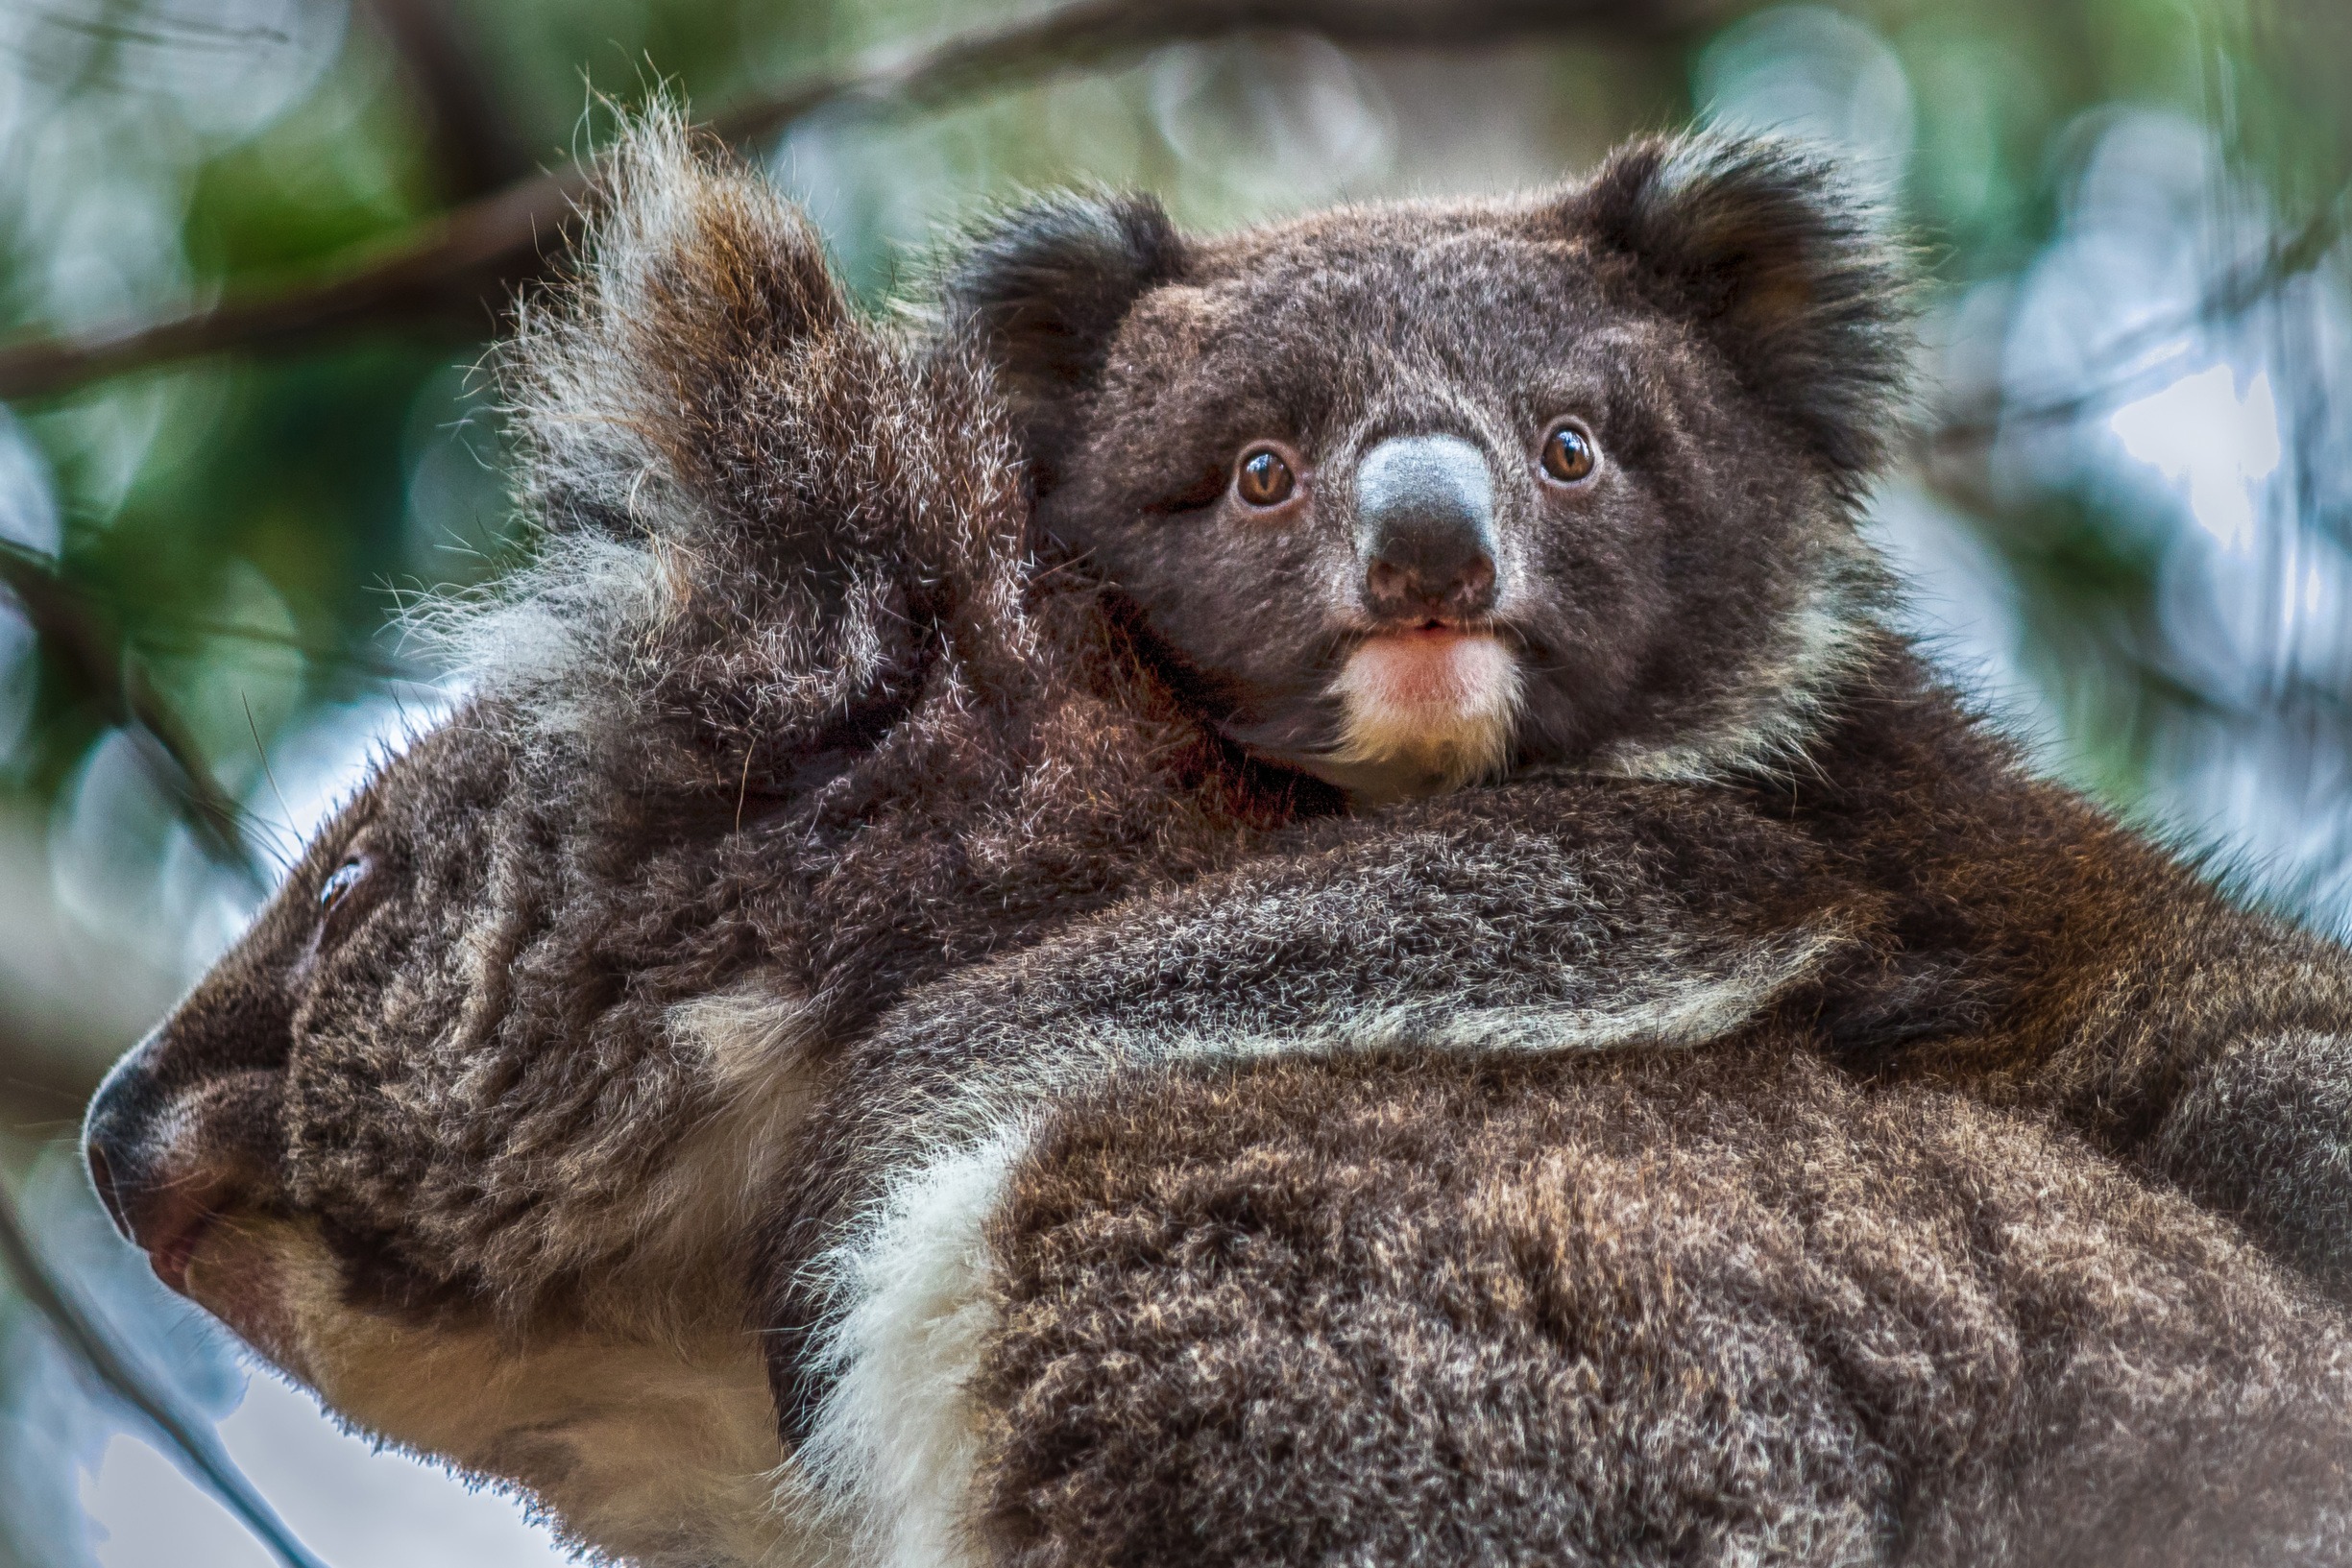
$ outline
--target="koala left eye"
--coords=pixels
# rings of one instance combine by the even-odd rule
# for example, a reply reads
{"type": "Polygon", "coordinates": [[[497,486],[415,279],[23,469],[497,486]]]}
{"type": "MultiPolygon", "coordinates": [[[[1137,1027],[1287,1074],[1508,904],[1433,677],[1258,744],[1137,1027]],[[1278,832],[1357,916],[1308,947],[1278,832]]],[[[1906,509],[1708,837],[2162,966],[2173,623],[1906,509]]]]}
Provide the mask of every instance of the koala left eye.
{"type": "Polygon", "coordinates": [[[376,863],[367,855],[353,855],[335,869],[322,884],[318,899],[319,922],[317,939],[321,952],[338,943],[372,901],[372,881],[376,863]]]}
{"type": "Polygon", "coordinates": [[[354,857],[344,862],[324,881],[319,898],[319,906],[322,912],[330,914],[347,901],[367,876],[369,868],[365,858],[354,857]]]}
{"type": "Polygon", "coordinates": [[[1280,505],[1291,498],[1297,488],[1296,472],[1281,452],[1269,446],[1259,446],[1246,451],[1236,467],[1234,488],[1241,499],[1253,508],[1270,509],[1280,505]]]}

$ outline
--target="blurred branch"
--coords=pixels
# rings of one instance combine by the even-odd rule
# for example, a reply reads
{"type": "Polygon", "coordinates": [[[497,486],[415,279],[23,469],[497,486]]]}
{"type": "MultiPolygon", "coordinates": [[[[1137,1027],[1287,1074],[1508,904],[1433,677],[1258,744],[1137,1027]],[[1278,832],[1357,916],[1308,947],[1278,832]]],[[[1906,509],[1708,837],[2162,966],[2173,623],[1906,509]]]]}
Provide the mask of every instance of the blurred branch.
{"type": "Polygon", "coordinates": [[[184,1458],[230,1510],[288,1568],[327,1568],[301,1542],[242,1473],[207,1428],[190,1417],[153,1376],[137,1365],[94,1313],[73,1294],[61,1276],[40,1258],[10,1194],[0,1187],[0,1256],[26,1299],[48,1321],[63,1345],[101,1384],[144,1417],[184,1458]]]}
{"type": "MultiPolygon", "coordinates": [[[[718,118],[710,128],[730,142],[763,136],[829,103],[928,107],[1081,66],[1101,67],[1164,45],[1252,30],[1304,30],[1357,47],[1472,47],[1538,34],[1651,41],[1678,38],[1738,6],[1732,0],[1076,0],[1026,19],[990,22],[922,46],[895,45],[864,53],[841,67],[814,72],[775,94],[718,118]]],[[[576,164],[521,181],[424,225],[327,275],[158,323],[126,326],[83,336],[37,338],[0,348],[0,400],[50,394],[127,371],[219,350],[286,350],[365,327],[451,326],[467,335],[483,336],[513,289],[552,268],[572,236],[590,172],[576,164]]]]}
{"type": "Polygon", "coordinates": [[[487,334],[500,302],[514,287],[544,269],[541,237],[555,238],[568,229],[588,181],[577,167],[528,181],[421,226],[366,259],[323,279],[300,283],[280,293],[249,297],[150,326],[122,327],[78,337],[34,339],[0,348],[0,401],[53,393],[131,370],[228,350],[265,350],[293,348],[339,332],[390,324],[451,329],[451,336],[487,334]]]}
{"type": "Polygon", "coordinates": [[[0,582],[21,607],[43,645],[78,685],[117,721],[135,725],[152,741],[170,775],[169,785],[192,830],[216,860],[243,874],[256,888],[269,885],[241,832],[239,807],[220,786],[192,735],[130,654],[119,627],[77,593],[39,556],[0,542],[0,582]]]}
{"type": "Polygon", "coordinates": [[[2019,424],[2066,424],[2129,397],[2157,367],[2125,368],[2142,354],[2197,327],[2235,320],[2324,261],[2343,237],[2346,203],[2352,200],[2352,184],[2346,184],[2285,240],[2273,244],[2258,261],[2232,269],[2187,310],[2142,325],[2107,345],[2084,374],[2088,387],[2063,395],[2017,402],[1997,397],[1976,411],[1942,421],[1929,433],[1929,442],[1940,451],[1989,445],[2004,427],[2019,424]]]}

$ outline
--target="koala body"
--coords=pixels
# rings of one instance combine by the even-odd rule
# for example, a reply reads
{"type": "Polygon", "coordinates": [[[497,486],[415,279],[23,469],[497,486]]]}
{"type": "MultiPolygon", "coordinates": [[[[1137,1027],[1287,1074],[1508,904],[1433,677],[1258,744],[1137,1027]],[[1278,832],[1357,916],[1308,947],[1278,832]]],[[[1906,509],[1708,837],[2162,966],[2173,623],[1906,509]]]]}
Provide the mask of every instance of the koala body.
{"type": "MultiPolygon", "coordinates": [[[[358,1426],[531,1494],[581,1544],[640,1563],[1551,1560],[2111,1561],[2344,1555],[2352,1342],[2338,1311],[2184,1196],[2131,1176],[2072,1134],[1902,1073],[1865,1088],[1831,1058],[2009,1063],[2022,1082],[2074,1049],[2081,1082],[2161,1080],[2196,1043],[2018,1034],[2017,969],[1962,970],[1999,923],[1930,853],[1938,840],[1825,832],[1834,809],[1879,822],[1886,797],[1858,790],[1792,820],[1766,784],[1692,784],[1675,767],[1522,766],[1514,782],[1347,815],[1332,786],[1270,764],[1293,743],[1199,722],[1206,688],[1151,608],[1029,561],[1014,431],[966,348],[893,342],[847,309],[808,229],[749,176],[711,168],[661,125],[623,151],[590,271],[562,311],[527,321],[514,373],[542,561],[459,625],[478,651],[469,706],[377,771],[230,955],[108,1080],[87,1129],[100,1192],[161,1272],[358,1426]]],[[[1562,708],[1558,741],[1618,758],[1711,756],[1756,716],[1885,758],[1873,780],[1984,754],[1927,687],[1891,725],[1777,697],[1751,659],[1738,689],[1614,750],[1603,720],[1562,708]]],[[[1400,796],[1475,766],[1493,669],[1452,649],[1361,671],[1356,756],[1400,796]],[[1395,771],[1377,720],[1471,714],[1395,771]]],[[[1477,498],[1442,442],[1390,458],[1394,494],[1462,511],[1477,498]]],[[[2334,951],[2239,916],[2248,977],[2296,951],[2320,977],[2334,951]]],[[[2146,854],[2118,861],[2118,904],[2196,884],[2146,854]]],[[[1989,775],[2081,849],[2085,808],[2017,787],[2004,760],[1989,775]]],[[[1468,583],[1438,539],[1388,586],[1468,583]]],[[[1034,365],[1009,369],[1029,440],[1049,427],[1034,365]]],[[[1893,647],[1799,658],[1804,667],[1902,668],[1893,647]]],[[[1542,675],[1513,653],[1517,713],[1535,712],[1542,675]]],[[[1865,578],[1866,557],[1822,544],[1836,577],[1865,578]]]]}

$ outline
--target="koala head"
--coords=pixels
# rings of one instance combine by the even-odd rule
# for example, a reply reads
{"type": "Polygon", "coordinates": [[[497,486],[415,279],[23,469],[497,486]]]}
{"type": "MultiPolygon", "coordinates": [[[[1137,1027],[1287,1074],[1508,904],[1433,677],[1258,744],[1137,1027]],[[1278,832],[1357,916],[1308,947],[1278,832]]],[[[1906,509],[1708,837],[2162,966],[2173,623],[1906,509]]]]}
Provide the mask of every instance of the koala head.
{"type": "Polygon", "coordinates": [[[1353,206],[1213,239],[1180,235],[1149,198],[1060,198],[1014,214],[982,238],[948,278],[949,308],[990,340],[1024,430],[1042,549],[1080,558],[1114,590],[1168,668],[1237,741],[1376,802],[1545,760],[1667,777],[1710,777],[1797,747],[1826,688],[1856,660],[1877,578],[1853,512],[1888,447],[1906,358],[1899,268],[1863,209],[1819,159],[1774,143],[1694,140],[1634,143],[1584,183],[1516,202],[1353,206]]]}
{"type": "MultiPolygon", "coordinates": [[[[702,157],[673,122],[654,122],[612,164],[590,258],[570,296],[528,312],[507,368],[529,514],[545,531],[535,562],[483,599],[437,615],[472,672],[473,693],[453,717],[387,760],[314,842],[244,938],[108,1079],[89,1111],[85,1144],[100,1194],[158,1271],[363,1427],[534,1489],[586,1539],[647,1561],[718,1561],[715,1546],[646,1543],[624,1519],[660,1452],[752,1490],[780,1461],[747,1270],[764,1194],[799,1155],[798,1120],[826,1072],[826,1049],[927,974],[1008,947],[1155,877],[1240,851],[1246,828],[1277,815],[1110,633],[1088,590],[1033,583],[1020,549],[1026,507],[1006,422],[977,357],[893,338],[855,316],[807,226],[755,178],[702,157]],[[613,1422],[634,1423],[602,1468],[584,1457],[613,1422]]],[[[631,1516],[671,1521],[740,1511],[675,1496],[631,1516]]]]}

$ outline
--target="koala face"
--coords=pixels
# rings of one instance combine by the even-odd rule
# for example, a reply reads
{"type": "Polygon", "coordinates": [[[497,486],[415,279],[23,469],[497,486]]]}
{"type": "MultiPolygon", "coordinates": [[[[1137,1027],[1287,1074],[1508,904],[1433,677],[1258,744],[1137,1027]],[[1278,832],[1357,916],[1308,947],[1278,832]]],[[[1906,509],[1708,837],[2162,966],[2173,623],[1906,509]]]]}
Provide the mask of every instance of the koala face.
{"type": "MultiPolygon", "coordinates": [[[[252,929],[149,1040],[118,1065],[94,1104],[87,1142],[99,1190],[162,1276],[243,1328],[272,1282],[223,1263],[217,1242],[246,1220],[298,1216],[314,1224],[353,1301],[423,1320],[444,1308],[497,1307],[517,1315],[594,1310],[595,1291],[641,1261],[692,1273],[710,1263],[687,1215],[666,1232],[659,1191],[690,1134],[733,1104],[730,1051],[752,1048],[713,1025],[708,999],[757,978],[775,1025],[804,991],[777,962],[782,912],[760,906],[760,882],[777,880],[769,802],[740,834],[718,802],[625,796],[587,745],[546,744],[499,704],[476,704],[388,762],[316,840],[252,929]]],[[[677,1280],[680,1298],[724,1281],[677,1280]]],[[[774,1071],[790,1077],[790,1055],[775,1041],[774,1071]]],[[[266,1311],[255,1338],[272,1350],[266,1311]]]]}
{"type": "Polygon", "coordinates": [[[633,826],[583,748],[548,746],[511,707],[478,703],[389,760],[313,843],[244,938],[109,1078],[91,1106],[85,1142],[99,1193],[160,1276],[370,1433],[530,1492],[578,1539],[655,1563],[679,1517],[705,1517],[716,1532],[764,1518],[753,1481],[729,1499],[712,1478],[753,1477],[780,1462],[766,1386],[728,1251],[765,1158],[788,1158],[806,1086],[793,992],[765,982],[744,953],[752,913],[726,882],[741,853],[703,811],[633,826]],[[675,1474],[631,1468],[630,1454],[674,1454],[675,1474]],[[675,878],[703,884],[706,902],[681,910],[675,878]]]}
{"type": "Polygon", "coordinates": [[[1796,743],[1810,701],[1849,659],[1877,580],[1850,515],[1883,448],[1903,358],[1895,267],[1821,164],[1773,145],[1685,142],[1630,147],[1584,185],[1515,203],[1348,208],[1213,240],[1180,237],[1149,201],[1058,201],[1015,216],[982,242],[951,284],[953,306],[991,337],[1022,411],[1045,548],[1079,557],[1118,591],[1166,661],[1237,741],[1374,799],[1419,793],[1538,760],[1664,775],[1709,775],[1796,743]]]}

